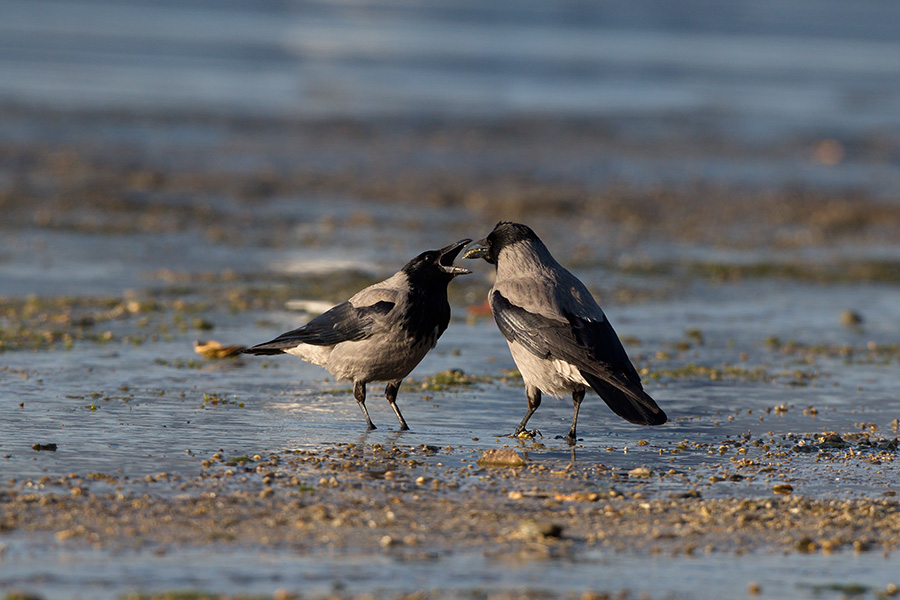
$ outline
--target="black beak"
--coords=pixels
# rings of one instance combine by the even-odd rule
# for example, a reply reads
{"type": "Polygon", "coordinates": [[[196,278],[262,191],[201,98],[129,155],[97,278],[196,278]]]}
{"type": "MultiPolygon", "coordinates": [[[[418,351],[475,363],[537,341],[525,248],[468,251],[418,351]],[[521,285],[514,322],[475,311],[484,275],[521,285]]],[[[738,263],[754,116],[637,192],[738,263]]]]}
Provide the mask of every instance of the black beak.
{"type": "Polygon", "coordinates": [[[463,257],[465,259],[487,259],[489,255],[487,238],[477,241],[476,246],[467,250],[463,257]]]}
{"type": "Polygon", "coordinates": [[[440,268],[445,272],[453,276],[462,275],[472,273],[467,269],[453,265],[454,261],[465,246],[471,242],[471,239],[464,239],[443,248],[438,251],[440,253],[439,264],[440,268]]]}

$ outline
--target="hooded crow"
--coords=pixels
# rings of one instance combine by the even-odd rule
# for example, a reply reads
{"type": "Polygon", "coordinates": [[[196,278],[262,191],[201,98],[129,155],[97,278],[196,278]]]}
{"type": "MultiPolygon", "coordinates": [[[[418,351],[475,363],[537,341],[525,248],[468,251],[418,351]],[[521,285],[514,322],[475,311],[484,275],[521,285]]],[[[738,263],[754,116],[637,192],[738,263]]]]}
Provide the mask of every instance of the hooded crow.
{"type": "Polygon", "coordinates": [[[244,352],[258,355],[291,354],[323,367],[339,380],[354,381],[354,396],[363,412],[369,430],[376,429],[365,406],[367,383],[374,381],[386,382],[385,397],[398,418],[401,430],[409,429],[396,403],[397,393],[402,381],[435,345],[449,324],[450,310],[447,294],[448,285],[455,276],[471,273],[468,269],[452,265],[455,258],[471,240],[465,239],[438,250],[426,251],[414,258],[390,278],[361,290],[347,301],[332,308],[300,328],[287,332],[268,342],[248,348],[244,352]]]}
{"type": "Polygon", "coordinates": [[[604,313],[582,282],[557,262],[537,235],[526,225],[501,221],[488,236],[465,254],[466,259],[482,258],[496,267],[496,278],[488,299],[496,324],[507,340],[513,358],[525,382],[528,410],[512,435],[516,436],[524,431],[527,423],[541,403],[541,392],[559,397],[571,391],[574,404],[573,421],[565,439],[571,444],[575,444],[578,413],[587,387],[593,388],[616,414],[634,424],[657,425],[667,422],[666,414],[643,389],[639,375],[630,361],[619,339],[604,313]]]}

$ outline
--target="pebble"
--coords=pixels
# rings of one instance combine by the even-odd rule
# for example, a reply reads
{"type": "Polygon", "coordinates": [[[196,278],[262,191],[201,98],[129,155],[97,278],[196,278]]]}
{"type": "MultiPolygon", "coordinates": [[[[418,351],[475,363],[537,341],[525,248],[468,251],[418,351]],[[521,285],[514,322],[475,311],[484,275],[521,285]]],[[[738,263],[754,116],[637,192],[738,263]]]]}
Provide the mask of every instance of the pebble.
{"type": "Polygon", "coordinates": [[[477,464],[484,466],[499,466],[520,467],[525,466],[526,462],[516,451],[509,449],[487,449],[477,461],[477,464]]]}
{"type": "Polygon", "coordinates": [[[840,322],[842,326],[851,327],[861,325],[863,322],[863,318],[858,312],[848,309],[841,312],[840,317],[840,322]]]}
{"type": "Polygon", "coordinates": [[[784,495],[790,495],[793,491],[793,487],[789,484],[777,484],[773,486],[772,490],[775,494],[784,495]]]}
{"type": "Polygon", "coordinates": [[[562,535],[563,527],[557,524],[547,521],[530,519],[526,519],[519,524],[516,532],[518,537],[526,539],[555,538],[560,538],[562,535]]]}

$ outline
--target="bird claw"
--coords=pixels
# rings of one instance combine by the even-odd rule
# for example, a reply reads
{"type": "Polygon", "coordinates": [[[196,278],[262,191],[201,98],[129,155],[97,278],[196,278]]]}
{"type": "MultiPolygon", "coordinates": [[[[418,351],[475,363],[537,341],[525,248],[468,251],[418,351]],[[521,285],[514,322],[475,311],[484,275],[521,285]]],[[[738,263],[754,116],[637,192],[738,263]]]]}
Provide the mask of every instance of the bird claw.
{"type": "Polygon", "coordinates": [[[560,435],[556,435],[554,439],[561,439],[566,440],[567,444],[571,446],[576,444],[577,441],[579,441],[578,439],[573,437],[560,435]]]}

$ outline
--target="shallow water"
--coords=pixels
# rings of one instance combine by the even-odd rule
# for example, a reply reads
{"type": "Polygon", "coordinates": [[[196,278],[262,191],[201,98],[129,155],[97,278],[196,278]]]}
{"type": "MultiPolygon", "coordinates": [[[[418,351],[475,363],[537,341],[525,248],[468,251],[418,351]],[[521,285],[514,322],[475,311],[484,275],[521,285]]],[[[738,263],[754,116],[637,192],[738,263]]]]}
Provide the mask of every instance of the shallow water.
{"type": "MultiPolygon", "coordinates": [[[[201,461],[219,452],[226,457],[304,450],[322,451],[347,443],[409,448],[423,444],[441,449],[422,460],[422,474],[471,465],[486,448],[515,447],[530,461],[552,468],[604,466],[608,475],[586,482],[586,489],[634,489],[651,498],[700,490],[705,498],[766,497],[776,483],[790,482],[796,495],[813,498],[877,498],[896,489],[900,474],[892,461],[873,466],[864,459],[876,450],[858,449],[857,459],[833,459],[830,452],[795,452],[798,441],[822,431],[859,432],[874,424],[880,437],[892,438],[891,421],[900,415],[898,358],[866,359],[867,344],[891,345],[900,326],[900,309],[894,286],[870,284],[822,286],[797,282],[746,280],[729,284],[696,281],[663,299],[630,304],[606,303],[606,310],[637,364],[659,378],[645,376],[646,388],[669,413],[670,423],[660,428],[638,428],[615,418],[595,396],[589,396],[579,416],[579,442],[573,449],[554,436],[566,433],[571,415],[571,401],[548,398],[529,424],[543,433],[534,442],[505,439],[525,410],[521,380],[503,378],[515,366],[491,318],[464,321],[466,306],[455,305],[456,318],[438,345],[400,389],[399,404],[413,431],[400,432],[378,385],[370,386],[369,410],[379,429],[367,433],[347,383],[329,381],[323,370],[288,356],[206,362],[193,353],[192,340],[203,337],[244,345],[269,338],[309,317],[285,310],[233,313],[211,306],[200,315],[215,325],[213,331],[171,330],[166,336],[139,344],[75,342],[71,349],[5,352],[0,377],[5,434],[0,442],[0,479],[25,492],[60,492],[62,477],[100,473],[114,476],[84,483],[84,491],[168,498],[206,492],[201,461]],[[763,460],[764,450],[740,440],[764,442],[785,453],[780,470],[733,478],[735,458],[763,460]],[[854,356],[794,356],[766,343],[773,336],[803,344],[856,348],[854,356]],[[474,385],[426,392],[419,387],[424,376],[450,369],[488,378],[474,385]],[[771,381],[742,377],[665,374],[689,365],[764,369],[771,381]],[[839,313],[850,305],[866,318],[860,328],[840,325],[839,313]],[[672,475],[630,483],[626,474],[637,466],[672,475]],[[31,445],[56,443],[57,451],[34,451],[31,445]]],[[[775,556],[758,551],[738,556],[717,554],[675,559],[602,553],[537,561],[505,561],[462,552],[404,559],[340,554],[297,555],[289,550],[212,546],[192,549],[166,548],[162,554],[129,550],[72,551],[56,540],[13,533],[5,535],[0,585],[35,591],[48,598],[86,597],[111,598],[128,591],[189,588],[236,593],[269,593],[280,588],[316,593],[373,591],[385,596],[422,588],[466,595],[467,590],[541,590],[559,594],[587,589],[627,590],[656,597],[739,597],[751,581],[762,585],[762,597],[809,597],[818,584],[863,582],[880,590],[895,577],[895,562],[874,554],[854,558],[775,556]]],[[[37,231],[13,239],[2,265],[10,291],[25,290],[38,280],[65,294],[114,293],[119,285],[150,294],[159,281],[138,276],[176,264],[189,246],[188,240],[48,234],[37,231]],[[46,249],[72,248],[58,263],[17,250],[22,239],[46,249]],[[132,264],[127,257],[145,242],[154,248],[132,264]],[[83,261],[93,253],[104,257],[98,265],[83,261]]],[[[281,269],[285,259],[268,249],[230,248],[222,244],[197,257],[197,269],[281,269]]],[[[485,486],[480,468],[459,477],[461,489],[485,486]]],[[[472,277],[476,304],[489,284],[480,272],[472,277]]],[[[385,272],[387,258],[373,256],[372,271],[385,272]]],[[[294,250],[291,260],[303,265],[304,251],[294,250]]],[[[114,321],[112,331],[132,326],[114,321]]],[[[578,273],[591,282],[596,272],[578,273]]],[[[362,228],[360,240],[375,234],[362,228]]]]}
{"type": "MultiPolygon", "coordinates": [[[[197,336],[211,336],[226,343],[248,343],[269,338],[303,320],[302,314],[284,312],[265,316],[274,323],[263,329],[253,325],[253,315],[222,315],[214,331],[177,333],[171,341],[148,342],[140,345],[76,343],[74,349],[32,353],[7,353],[4,357],[4,410],[10,430],[0,445],[7,457],[0,465],[0,477],[62,476],[70,472],[123,470],[135,478],[164,471],[196,475],[199,463],[185,452],[207,457],[221,448],[236,456],[320,446],[341,442],[421,444],[475,451],[500,442],[524,413],[524,393],[520,380],[501,381],[505,372],[516,367],[490,318],[468,323],[457,320],[400,390],[399,403],[413,431],[401,433],[377,383],[370,385],[368,405],[379,430],[367,433],[347,382],[330,382],[324,370],[287,356],[207,362],[193,353],[192,342],[197,336]],[[423,376],[450,369],[493,380],[434,393],[416,389],[423,376]],[[32,452],[31,444],[56,442],[57,452],[32,452]],[[204,395],[222,397],[222,406],[204,402],[204,395]]],[[[802,364],[765,345],[772,335],[801,343],[864,348],[870,343],[888,345],[900,324],[900,308],[894,303],[895,288],[867,289],[863,303],[859,288],[812,288],[798,284],[772,289],[766,284],[747,283],[713,290],[667,302],[606,308],[621,335],[627,339],[638,366],[661,372],[659,380],[645,379],[647,389],[668,412],[671,423],[662,428],[639,428],[615,418],[595,396],[589,396],[580,416],[577,459],[624,468],[638,460],[662,468],[671,457],[653,456],[658,448],[671,448],[687,438],[711,443],[749,432],[752,437],[831,430],[849,433],[860,422],[875,422],[886,437],[900,407],[895,359],[883,364],[824,357],[802,364]],[[765,369],[773,382],[669,376],[666,371],[693,364],[765,369]],[[853,331],[838,324],[838,314],[852,297],[860,313],[877,315],[865,331],[853,331]],[[703,342],[659,360],[655,349],[669,349],[684,341],[686,330],[702,331],[703,342]],[[810,379],[795,386],[795,371],[808,374],[810,379]],[[765,412],[779,405],[790,407],[782,414],[765,412]],[[815,417],[801,414],[810,406],[819,410],[815,417]],[[635,445],[641,438],[651,441],[646,450],[635,445]],[[754,298],[764,293],[766,304],[754,298]]],[[[571,418],[571,401],[547,398],[530,425],[544,432],[546,448],[529,454],[553,461],[569,461],[570,450],[553,436],[564,434],[571,418]]],[[[881,493],[891,480],[889,475],[845,487],[803,476],[803,494],[881,493]]],[[[709,461],[705,452],[676,460],[684,468],[709,461]]]]}
{"type": "Polygon", "coordinates": [[[75,585],[84,596],[104,600],[120,597],[123,579],[134,589],[148,593],[167,588],[250,594],[271,594],[278,590],[300,589],[309,596],[370,593],[376,597],[390,597],[412,589],[427,590],[430,597],[467,597],[500,592],[545,595],[581,592],[587,590],[625,591],[638,597],[715,599],[746,597],[751,582],[761,590],[751,598],[842,598],[842,589],[862,588],[854,597],[869,597],[895,581],[895,562],[873,555],[850,557],[825,557],[766,555],[754,556],[648,557],[617,554],[584,556],[563,560],[550,559],[536,563],[510,558],[465,554],[437,560],[399,560],[386,556],[301,557],[279,552],[245,550],[177,551],[149,557],[144,553],[125,553],[117,556],[112,564],[104,553],[84,552],[45,556],[38,553],[21,555],[12,547],[7,553],[6,564],[19,575],[8,582],[17,588],[38,581],[46,599],[71,598],[75,585]],[[43,562],[60,559],[74,571],[65,579],[43,562]],[[704,586],[697,586],[697,578],[702,571],[704,586]],[[161,571],[167,575],[165,585],[159,579],[161,571]],[[402,582],[397,581],[395,573],[403,573],[402,582]]]}

